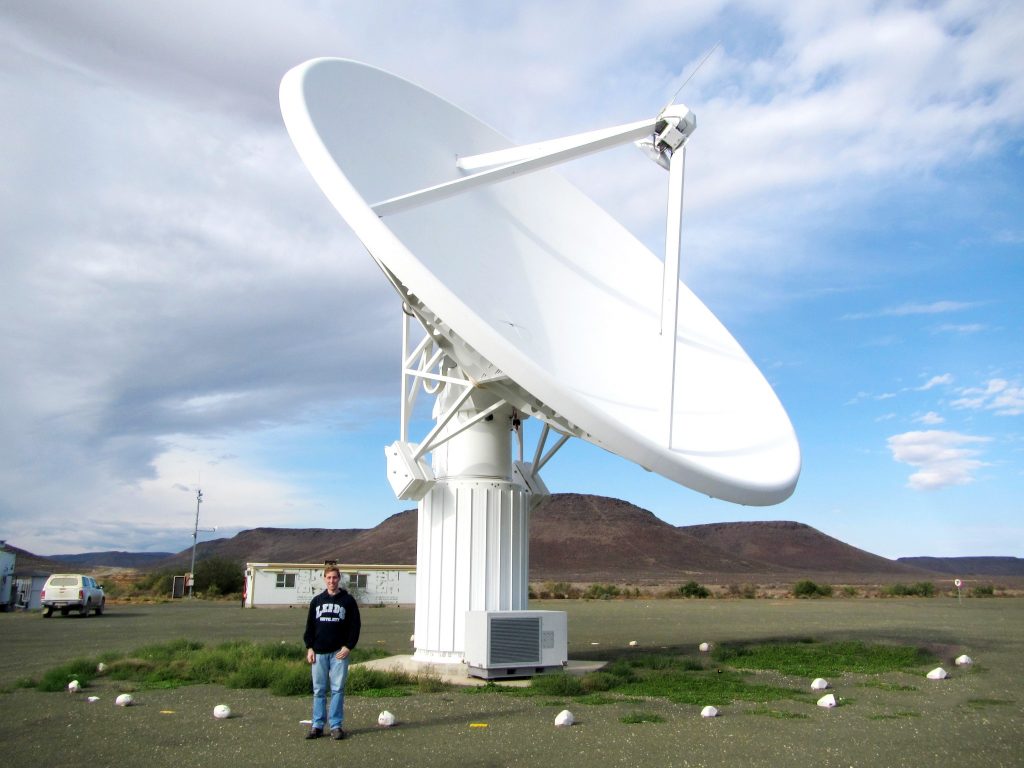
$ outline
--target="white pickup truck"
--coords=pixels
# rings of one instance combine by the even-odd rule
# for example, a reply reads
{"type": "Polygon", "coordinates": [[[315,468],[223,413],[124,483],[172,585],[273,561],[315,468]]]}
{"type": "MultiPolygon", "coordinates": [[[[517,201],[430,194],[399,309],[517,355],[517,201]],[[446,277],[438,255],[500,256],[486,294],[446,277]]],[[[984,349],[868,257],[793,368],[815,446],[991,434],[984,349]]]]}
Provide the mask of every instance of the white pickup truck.
{"type": "Polygon", "coordinates": [[[41,594],[44,618],[49,618],[55,609],[60,610],[62,616],[67,616],[70,610],[77,610],[82,617],[87,617],[90,611],[94,611],[96,615],[102,615],[105,604],[105,595],[102,587],[91,577],[79,574],[51,574],[47,580],[41,594]]]}

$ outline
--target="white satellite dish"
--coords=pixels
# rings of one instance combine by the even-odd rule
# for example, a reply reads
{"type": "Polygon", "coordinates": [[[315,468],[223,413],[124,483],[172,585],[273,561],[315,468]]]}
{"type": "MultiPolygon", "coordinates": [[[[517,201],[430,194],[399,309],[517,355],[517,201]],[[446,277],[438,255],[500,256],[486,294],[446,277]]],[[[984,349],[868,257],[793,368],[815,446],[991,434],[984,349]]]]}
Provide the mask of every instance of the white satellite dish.
{"type": "MultiPolygon", "coordinates": [[[[529,494],[546,494],[537,472],[568,436],[580,437],[699,492],[741,504],[764,505],[782,502],[793,492],[800,470],[799,446],[787,415],[767,381],[727,330],[678,278],[684,142],[696,127],[692,112],[678,104],[636,123],[521,147],[440,97],[382,70],[344,59],[315,59],[292,69],[281,82],[281,106],[288,131],[306,167],[401,295],[404,311],[422,324],[427,337],[410,351],[407,320],[404,342],[403,387],[401,439],[389,448],[389,478],[398,496],[421,501],[417,583],[455,584],[466,575],[442,557],[425,558],[424,549],[458,548],[459,535],[443,510],[457,505],[458,493],[430,501],[438,482],[500,480],[528,495],[506,502],[514,522],[493,524],[512,533],[495,533],[478,592],[495,597],[437,608],[443,618],[422,626],[417,595],[417,651],[440,644],[456,654],[462,639],[420,642],[423,637],[449,634],[450,616],[460,631],[460,610],[525,609],[529,494]],[[620,224],[549,167],[571,158],[635,140],[670,171],[666,260],[659,259],[620,224]],[[509,459],[507,425],[531,415],[546,425],[531,463],[509,459]],[[437,395],[434,430],[420,443],[408,442],[408,418],[420,383],[437,395]],[[505,446],[487,432],[485,420],[502,424],[505,446]],[[544,454],[549,428],[563,437],[544,454]]],[[[463,506],[485,509],[490,502],[466,501],[463,506]]]]}

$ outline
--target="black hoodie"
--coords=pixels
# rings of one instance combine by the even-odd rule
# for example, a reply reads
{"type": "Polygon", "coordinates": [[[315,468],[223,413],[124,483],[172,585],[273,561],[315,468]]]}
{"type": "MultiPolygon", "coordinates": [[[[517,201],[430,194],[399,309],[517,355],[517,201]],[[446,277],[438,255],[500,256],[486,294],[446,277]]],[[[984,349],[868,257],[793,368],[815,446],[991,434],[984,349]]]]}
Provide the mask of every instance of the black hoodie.
{"type": "Polygon", "coordinates": [[[313,598],[310,604],[303,638],[306,648],[311,648],[318,654],[335,653],[343,646],[351,650],[355,648],[359,638],[361,626],[359,610],[355,600],[345,589],[340,589],[334,596],[330,595],[326,590],[313,598]]]}

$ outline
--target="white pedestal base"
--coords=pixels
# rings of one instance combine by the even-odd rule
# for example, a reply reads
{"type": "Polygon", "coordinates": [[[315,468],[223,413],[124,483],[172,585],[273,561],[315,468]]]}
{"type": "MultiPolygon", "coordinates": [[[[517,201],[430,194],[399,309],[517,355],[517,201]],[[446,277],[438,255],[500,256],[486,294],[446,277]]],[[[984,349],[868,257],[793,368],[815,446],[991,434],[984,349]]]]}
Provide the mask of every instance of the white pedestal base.
{"type": "Polygon", "coordinates": [[[417,550],[415,638],[415,660],[437,663],[462,662],[465,647],[465,615],[467,611],[526,610],[528,602],[528,545],[529,491],[505,479],[440,479],[420,503],[417,550]]]}

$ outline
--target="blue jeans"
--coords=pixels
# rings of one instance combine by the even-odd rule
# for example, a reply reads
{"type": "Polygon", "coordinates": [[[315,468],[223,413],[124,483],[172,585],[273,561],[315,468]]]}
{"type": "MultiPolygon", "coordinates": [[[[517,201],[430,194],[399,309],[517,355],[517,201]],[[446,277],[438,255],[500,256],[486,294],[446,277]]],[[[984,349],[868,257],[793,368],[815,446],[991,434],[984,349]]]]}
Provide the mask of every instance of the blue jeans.
{"type": "Polygon", "coordinates": [[[331,695],[329,721],[331,729],[342,727],[344,715],[344,690],[348,672],[349,659],[338,660],[333,653],[321,654],[317,653],[312,668],[313,698],[312,728],[324,729],[327,714],[326,696],[329,683],[331,695]]]}

